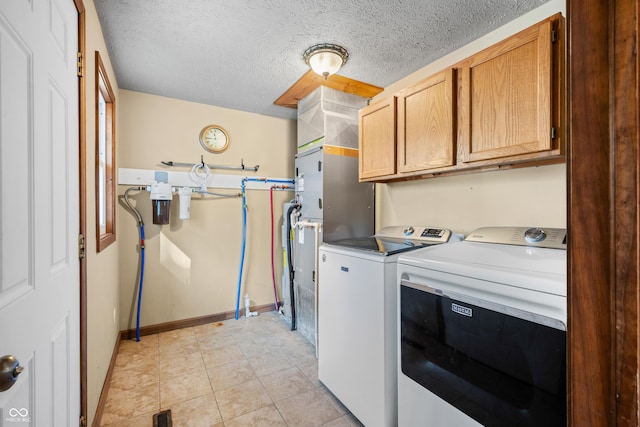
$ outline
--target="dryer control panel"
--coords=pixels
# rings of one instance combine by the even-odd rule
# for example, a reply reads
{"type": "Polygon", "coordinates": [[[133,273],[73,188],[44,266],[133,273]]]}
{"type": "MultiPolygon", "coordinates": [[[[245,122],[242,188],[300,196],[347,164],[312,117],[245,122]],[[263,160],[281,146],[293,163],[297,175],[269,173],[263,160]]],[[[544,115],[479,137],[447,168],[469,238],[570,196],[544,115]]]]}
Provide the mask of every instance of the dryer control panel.
{"type": "Polygon", "coordinates": [[[488,243],[504,244],[550,248],[557,249],[566,249],[567,241],[567,234],[566,229],[556,228],[528,227],[484,227],[475,230],[465,238],[465,241],[488,243]]]}
{"type": "Polygon", "coordinates": [[[443,228],[424,226],[389,226],[381,229],[376,233],[374,237],[381,238],[390,238],[407,240],[421,242],[440,243],[444,243],[448,242],[452,234],[451,230],[443,228]]]}

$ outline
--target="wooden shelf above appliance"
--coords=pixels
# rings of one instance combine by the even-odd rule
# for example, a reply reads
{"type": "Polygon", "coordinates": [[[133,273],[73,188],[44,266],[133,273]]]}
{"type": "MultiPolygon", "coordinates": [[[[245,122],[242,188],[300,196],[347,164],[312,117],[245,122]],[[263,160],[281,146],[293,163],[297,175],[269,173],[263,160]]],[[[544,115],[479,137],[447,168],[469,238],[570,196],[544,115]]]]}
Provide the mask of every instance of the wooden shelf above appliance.
{"type": "Polygon", "coordinates": [[[298,102],[319,87],[324,86],[328,87],[348,93],[358,95],[367,98],[371,98],[383,91],[383,88],[359,81],[351,79],[335,74],[330,76],[326,79],[311,70],[309,70],[273,103],[276,105],[296,109],[298,102]]]}

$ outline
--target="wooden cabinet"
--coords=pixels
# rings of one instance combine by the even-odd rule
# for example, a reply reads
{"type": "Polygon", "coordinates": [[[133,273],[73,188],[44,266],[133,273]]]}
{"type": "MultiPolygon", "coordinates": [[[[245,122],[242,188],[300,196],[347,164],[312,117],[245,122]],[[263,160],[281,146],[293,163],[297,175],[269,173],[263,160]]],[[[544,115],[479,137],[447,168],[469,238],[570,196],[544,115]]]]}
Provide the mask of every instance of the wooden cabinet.
{"type": "Polygon", "coordinates": [[[561,16],[556,15],[509,38],[473,56],[461,64],[458,69],[458,125],[459,163],[503,163],[507,160],[512,161],[534,160],[562,154],[560,150],[559,107],[554,91],[558,91],[560,52],[553,45],[560,45],[558,38],[561,33],[557,29],[561,16]]]}
{"type": "Polygon", "coordinates": [[[449,69],[430,77],[418,84],[399,93],[397,101],[398,115],[398,126],[397,131],[398,143],[397,148],[399,173],[421,171],[426,171],[437,168],[455,165],[454,91],[453,70],[449,69]]]}
{"type": "Polygon", "coordinates": [[[396,171],[396,97],[393,96],[363,108],[359,113],[359,179],[364,180],[393,175],[396,171]]]}
{"type": "Polygon", "coordinates": [[[564,61],[564,28],[562,14],[557,14],[525,30],[470,57],[448,69],[431,76],[415,85],[400,91],[395,96],[365,107],[360,113],[359,156],[360,180],[384,182],[466,172],[476,169],[536,165],[564,162],[565,131],[563,127],[565,112],[564,61]]]}
{"type": "Polygon", "coordinates": [[[384,181],[393,180],[454,166],[456,153],[455,135],[455,82],[453,69],[448,69],[432,76],[411,87],[401,91],[395,96],[370,105],[360,111],[359,135],[360,181],[384,181]]]}

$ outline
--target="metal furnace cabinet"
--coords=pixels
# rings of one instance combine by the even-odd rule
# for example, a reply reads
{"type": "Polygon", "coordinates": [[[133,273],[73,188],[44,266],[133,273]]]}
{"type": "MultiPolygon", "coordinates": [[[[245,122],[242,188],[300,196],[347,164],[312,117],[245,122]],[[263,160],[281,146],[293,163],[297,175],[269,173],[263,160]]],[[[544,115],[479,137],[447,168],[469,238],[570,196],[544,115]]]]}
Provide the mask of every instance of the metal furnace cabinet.
{"type": "Polygon", "coordinates": [[[294,235],[294,285],[297,325],[299,332],[314,344],[317,319],[316,313],[317,255],[317,244],[352,237],[368,236],[373,234],[374,222],[374,183],[358,183],[357,150],[347,150],[337,147],[324,145],[296,156],[296,195],[302,207],[299,220],[323,224],[316,241],[316,230],[310,227],[296,228],[294,235]]]}
{"type": "Polygon", "coordinates": [[[364,98],[324,87],[320,87],[298,103],[298,153],[295,160],[296,200],[301,206],[299,220],[323,225],[316,241],[316,230],[311,227],[296,228],[294,233],[293,252],[294,282],[294,301],[296,312],[296,325],[299,332],[312,343],[316,344],[317,306],[317,248],[320,243],[352,237],[371,236],[374,232],[374,183],[358,183],[358,111],[368,102],[364,98]]]}

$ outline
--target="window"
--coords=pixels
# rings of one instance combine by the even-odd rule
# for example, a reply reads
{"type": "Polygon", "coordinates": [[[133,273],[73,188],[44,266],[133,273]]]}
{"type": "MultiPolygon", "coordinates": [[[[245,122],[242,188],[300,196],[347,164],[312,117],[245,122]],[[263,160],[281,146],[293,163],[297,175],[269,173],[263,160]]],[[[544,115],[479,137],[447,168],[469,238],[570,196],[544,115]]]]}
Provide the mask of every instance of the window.
{"type": "Polygon", "coordinates": [[[96,69],[96,125],[96,160],[95,164],[96,192],[96,224],[97,252],[101,251],[115,241],[115,184],[114,180],[115,174],[115,152],[116,147],[115,138],[115,97],[111,88],[105,69],[97,50],[95,55],[96,69]]]}

